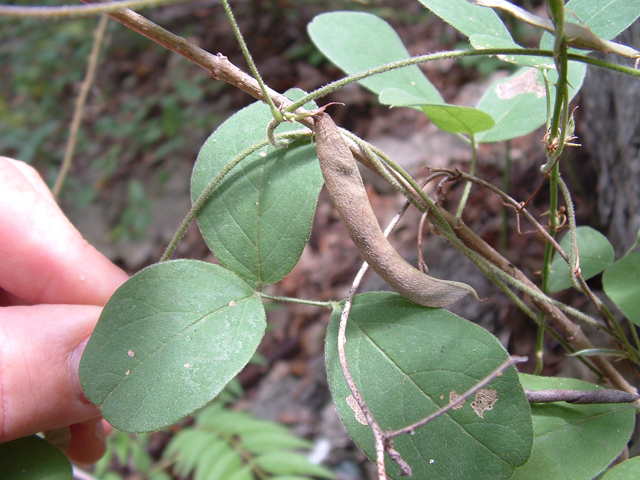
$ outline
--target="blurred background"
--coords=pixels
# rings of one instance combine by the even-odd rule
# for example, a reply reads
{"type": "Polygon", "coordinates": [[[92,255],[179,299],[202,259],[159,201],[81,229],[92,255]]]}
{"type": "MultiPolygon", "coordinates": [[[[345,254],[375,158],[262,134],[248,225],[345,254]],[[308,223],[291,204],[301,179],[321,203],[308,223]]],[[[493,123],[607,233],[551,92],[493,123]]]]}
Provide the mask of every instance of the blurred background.
{"type": "MultiPolygon", "coordinates": [[[[190,206],[189,180],[201,144],[225,119],[254,100],[178,56],[111,20],[101,52],[96,79],[89,93],[72,168],[59,198],[62,208],[88,241],[130,274],[157,261],[190,206]]],[[[269,304],[269,330],[253,361],[217,402],[220,412],[243,412],[290,427],[293,433],[310,441],[304,445],[315,463],[323,463],[340,480],[374,479],[372,466],[350,440],[333,409],[324,371],[323,340],[330,313],[317,306],[269,304]]],[[[0,154],[31,163],[52,187],[62,162],[76,96],[86,68],[97,18],[48,21],[0,18],[0,154]]],[[[563,164],[563,174],[574,193],[579,224],[598,228],[610,238],[618,254],[627,250],[640,225],[640,169],[637,107],[640,89],[632,79],[603,72],[590,72],[581,94],[576,99],[580,149],[575,149],[563,164]]],[[[376,14],[392,24],[412,55],[468,46],[466,39],[414,0],[240,0],[231,5],[264,81],[280,93],[294,87],[310,91],[344,75],[311,44],[305,26],[319,13],[337,10],[358,10],[376,14]]],[[[383,149],[419,179],[427,176],[424,165],[450,166],[468,169],[470,148],[454,136],[436,129],[422,113],[409,109],[392,109],[378,104],[376,96],[355,84],[325,99],[346,104],[331,111],[337,123],[383,149]]],[[[361,261],[327,195],[322,192],[311,237],[297,268],[268,293],[319,300],[344,299],[361,261]]],[[[438,238],[426,237],[425,259],[435,276],[470,282],[486,302],[462,301],[451,310],[495,333],[512,354],[532,356],[536,329],[475,268],[438,238]]],[[[197,466],[197,443],[166,449],[179,432],[194,431],[200,424],[189,418],[171,429],[146,435],[112,434],[109,452],[91,475],[104,479],[188,478],[197,466]],[[194,459],[184,459],[188,450],[194,459]]],[[[214,54],[220,52],[241,69],[248,70],[218,0],[196,0],[142,11],[146,17],[214,54]]],[[[544,245],[537,236],[520,234],[514,212],[506,215],[499,199],[473,188],[464,218],[470,227],[533,278],[541,266],[544,245]]],[[[487,144],[480,149],[477,175],[501,187],[507,177],[509,194],[524,202],[540,183],[539,166],[544,162],[543,129],[509,143],[487,144]]],[[[442,61],[421,66],[448,103],[474,106],[489,83],[510,73],[513,67],[492,58],[476,58],[458,62],[442,61]]],[[[392,188],[364,171],[371,201],[382,224],[387,224],[403,203],[392,188]]],[[[552,340],[548,340],[545,374],[587,378],[552,340]]],[[[393,243],[407,258],[414,258],[418,213],[409,211],[394,234],[393,243]]],[[[174,256],[215,261],[193,223],[174,256]]],[[[524,46],[537,46],[539,31],[511,22],[513,36],[524,46]]],[[[538,217],[546,211],[548,195],[544,186],[531,205],[538,217]]],[[[455,206],[462,191],[462,185],[447,185],[445,206],[455,206]]],[[[639,47],[637,24],[619,40],[639,47]]],[[[363,290],[386,288],[381,280],[370,273],[363,290]]],[[[528,8],[545,15],[540,2],[526,2],[528,8]]],[[[520,369],[529,372],[534,368],[529,363],[520,369]]],[[[67,2],[41,1],[48,6],[67,2]]],[[[572,302],[570,291],[562,301],[572,302]]]]}

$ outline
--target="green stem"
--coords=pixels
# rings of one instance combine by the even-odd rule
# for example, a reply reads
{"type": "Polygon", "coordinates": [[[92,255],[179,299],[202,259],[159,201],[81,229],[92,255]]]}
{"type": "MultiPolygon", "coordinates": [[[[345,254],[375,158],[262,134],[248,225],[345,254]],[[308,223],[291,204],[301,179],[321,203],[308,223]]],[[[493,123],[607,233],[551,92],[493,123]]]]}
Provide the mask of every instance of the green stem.
{"type": "Polygon", "coordinates": [[[518,55],[516,54],[534,55],[552,57],[553,53],[547,50],[531,49],[488,49],[484,50],[457,50],[446,52],[442,52],[414,57],[390,63],[353,74],[328,84],[306,95],[286,108],[284,112],[292,112],[299,108],[309,101],[316,100],[336,91],[347,85],[378,74],[413,65],[416,65],[433,61],[466,57],[507,54],[518,55]]]}
{"type": "MultiPolygon", "coordinates": [[[[534,49],[487,49],[483,50],[456,50],[419,56],[387,64],[350,75],[326,85],[306,95],[286,108],[284,112],[292,112],[301,107],[307,102],[316,100],[336,91],[347,85],[375,75],[400,68],[439,60],[481,56],[514,55],[553,57],[553,52],[548,50],[534,49]]],[[[574,54],[566,54],[566,59],[593,65],[633,76],[640,77],[640,70],[586,56],[574,54]]]]}
{"type": "Polygon", "coordinates": [[[574,208],[570,193],[566,184],[560,177],[559,180],[559,186],[563,194],[565,204],[567,212],[567,220],[569,225],[570,245],[569,260],[568,264],[569,270],[569,275],[572,283],[577,290],[582,290],[582,288],[576,277],[576,272],[579,265],[576,228],[577,228],[574,208]]]}
{"type": "MultiPolygon", "coordinates": [[[[511,140],[507,140],[505,143],[505,166],[502,173],[502,191],[508,195],[511,178],[512,159],[511,156],[511,140]]],[[[509,207],[505,204],[502,209],[502,217],[501,240],[502,248],[507,251],[509,244],[509,229],[508,225],[509,213],[509,207]]]]}
{"type": "Polygon", "coordinates": [[[222,4],[229,20],[240,47],[245,58],[254,77],[258,83],[265,99],[270,108],[272,115],[277,121],[282,122],[283,118],[282,114],[276,106],[270,96],[266,86],[263,81],[252,58],[252,57],[237,23],[227,0],[222,0],[222,4]]]}
{"type": "MultiPolygon", "coordinates": [[[[461,218],[462,214],[470,193],[471,186],[471,182],[466,182],[456,215],[456,218],[461,218]]],[[[471,134],[470,140],[471,138],[472,155],[469,172],[469,175],[474,175],[475,171],[477,156],[477,145],[474,134],[471,134]]]]}
{"type": "Polygon", "coordinates": [[[628,319],[629,325],[629,327],[632,333],[633,338],[637,348],[637,350],[640,350],[640,339],[637,332],[637,328],[635,324],[629,320],[628,319]]]}
{"type": "MultiPolygon", "coordinates": [[[[223,168],[211,181],[200,195],[184,219],[161,258],[160,263],[169,259],[191,223],[204,207],[216,188],[227,174],[244,159],[256,151],[269,144],[269,140],[264,140],[249,147],[241,152],[233,159],[223,167],[223,168]]],[[[309,131],[294,131],[275,135],[278,138],[294,138],[300,136],[309,136],[309,131]]]]}
{"type": "MultiPolygon", "coordinates": [[[[539,316],[528,306],[503,282],[489,271],[483,270],[483,273],[501,289],[505,295],[512,300],[517,307],[538,325],[540,331],[548,333],[551,336],[561,345],[565,348],[567,352],[574,353],[576,350],[556,331],[544,322],[544,317],[539,316]]],[[[580,356],[579,360],[600,377],[602,376],[601,372],[585,358],[580,356]]],[[[535,373],[534,374],[539,375],[539,373],[535,373]]]]}
{"type": "Polygon", "coordinates": [[[307,300],[296,298],[271,295],[261,292],[256,292],[261,298],[278,301],[285,302],[302,304],[306,305],[310,305],[333,309],[337,308],[341,303],[332,301],[327,302],[307,300]]]}
{"type": "Polygon", "coordinates": [[[399,192],[409,199],[411,198],[407,191],[382,163],[379,156],[372,150],[372,145],[345,129],[340,128],[341,133],[351,139],[363,152],[370,161],[372,165],[376,169],[377,173],[399,192]]]}
{"type": "MultiPolygon", "coordinates": [[[[558,188],[559,170],[559,164],[556,162],[553,167],[550,176],[550,203],[549,210],[550,236],[554,237],[558,223],[557,214],[558,188]]],[[[554,249],[551,243],[547,242],[545,248],[545,252],[542,271],[542,282],[541,289],[544,294],[548,294],[549,289],[550,267],[552,256],[554,249]]],[[[536,345],[536,367],[533,375],[539,375],[543,369],[544,357],[544,332],[539,326],[538,331],[536,345]]]]}

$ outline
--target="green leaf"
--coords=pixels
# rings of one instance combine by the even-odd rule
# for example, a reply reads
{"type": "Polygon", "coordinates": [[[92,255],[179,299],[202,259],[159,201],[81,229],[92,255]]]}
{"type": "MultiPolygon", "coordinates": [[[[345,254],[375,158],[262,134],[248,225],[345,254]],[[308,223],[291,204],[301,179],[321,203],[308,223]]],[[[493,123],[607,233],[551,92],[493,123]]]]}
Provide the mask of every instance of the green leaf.
{"type": "Polygon", "coordinates": [[[511,35],[500,18],[494,10],[487,8],[474,5],[465,0],[419,0],[423,5],[459,31],[468,37],[477,34],[482,34],[500,38],[507,40],[511,40],[511,35]]]}
{"type": "Polygon", "coordinates": [[[175,472],[186,478],[196,466],[202,457],[216,455],[216,452],[222,449],[224,441],[217,437],[214,433],[197,429],[188,428],[181,431],[172,438],[162,455],[166,458],[176,455],[176,462],[174,468],[175,472]]]}
{"type": "Polygon", "coordinates": [[[196,480],[221,480],[231,475],[241,469],[242,465],[242,459],[238,451],[229,447],[227,450],[219,454],[215,457],[215,461],[205,472],[204,470],[199,475],[196,469],[196,480]]]}
{"type": "MultiPolygon", "coordinates": [[[[576,227],[576,240],[579,252],[579,264],[583,278],[587,280],[593,277],[606,269],[614,260],[614,250],[607,238],[599,232],[589,227],[576,227]]],[[[559,254],[555,253],[550,266],[549,289],[552,292],[557,292],[573,286],[569,275],[569,266],[559,254]]],[[[568,232],[559,244],[568,256],[570,254],[571,244],[570,235],[568,232]]]]}
{"type": "MultiPolygon", "coordinates": [[[[333,12],[317,15],[307,27],[310,38],[319,50],[331,61],[348,74],[354,74],[389,63],[411,58],[398,35],[388,23],[373,14],[358,12],[333,12]]],[[[431,103],[444,103],[441,95],[416,65],[376,75],[360,81],[363,86],[378,94],[383,90],[390,87],[400,88],[431,103]]]]}
{"type": "Polygon", "coordinates": [[[603,275],[603,284],[605,292],[628,319],[637,325],[640,325],[640,303],[638,299],[640,298],[640,252],[634,252],[623,257],[607,268],[603,275]]]}
{"type": "Polygon", "coordinates": [[[227,441],[221,441],[220,443],[216,444],[200,458],[196,466],[194,474],[194,479],[201,480],[208,478],[209,474],[221,457],[229,455],[232,451],[227,441]]]}
{"type": "Polygon", "coordinates": [[[312,447],[313,443],[305,439],[293,435],[289,433],[273,432],[258,432],[256,433],[248,432],[243,435],[241,441],[243,448],[252,453],[257,455],[279,450],[292,449],[308,449],[312,447]]]}
{"type": "MultiPolygon", "coordinates": [[[[562,401],[548,404],[533,404],[531,408],[535,435],[533,451],[530,461],[518,469],[511,480],[537,480],[541,479],[590,480],[605,469],[618,455],[627,444],[634,429],[635,417],[633,406],[623,404],[585,405],[573,405],[562,401]]],[[[594,390],[601,388],[589,383],[573,379],[534,376],[520,374],[523,387],[531,390],[558,389],[594,390]]]]}
{"type": "Polygon", "coordinates": [[[115,428],[133,433],[150,432],[175,423],[212,400],[222,389],[247,363],[255,351],[264,333],[266,321],[261,301],[242,279],[220,266],[192,260],[178,260],[153,265],[139,272],[122,285],[109,300],[87,345],[80,363],[80,379],[87,398],[101,407],[102,414],[115,428]]]}
{"type": "Polygon", "coordinates": [[[233,411],[220,406],[220,408],[215,408],[208,407],[197,415],[197,424],[228,436],[241,435],[248,432],[255,433],[286,433],[289,431],[285,427],[274,422],[257,418],[246,412],[233,411]]]}
{"type": "Polygon", "coordinates": [[[380,103],[395,106],[419,106],[435,125],[441,129],[451,133],[463,133],[470,135],[492,128],[495,124],[491,116],[480,110],[469,107],[451,105],[431,104],[420,98],[416,97],[405,91],[397,88],[387,88],[380,93],[379,99],[380,103]]]}
{"type": "Polygon", "coordinates": [[[148,479],[151,480],[174,480],[167,472],[163,471],[157,471],[150,474],[149,475],[148,479]]]}
{"type": "Polygon", "coordinates": [[[636,478],[640,478],[640,457],[637,456],[627,460],[616,466],[607,472],[600,480],[627,480],[636,478]]]}
{"type": "Polygon", "coordinates": [[[254,480],[253,470],[252,466],[248,464],[241,468],[231,475],[226,478],[226,480],[254,480]]]}
{"type": "Polygon", "coordinates": [[[277,475],[279,476],[274,476],[270,477],[270,480],[308,480],[310,479],[306,476],[290,475],[282,475],[284,476],[277,475]]]}
{"type": "MultiPolygon", "coordinates": [[[[460,394],[469,389],[507,359],[508,355],[497,339],[484,329],[445,310],[421,307],[394,293],[375,292],[357,296],[350,314],[346,335],[347,358],[354,380],[368,405],[383,430],[396,429],[412,424],[449,403],[452,392],[460,394]]],[[[413,469],[413,479],[508,479],[513,473],[515,468],[528,460],[532,448],[533,436],[529,407],[514,367],[490,383],[487,389],[495,389],[498,399],[492,410],[481,411],[482,419],[471,406],[473,399],[467,401],[461,409],[451,411],[415,431],[414,435],[401,436],[394,439],[394,446],[413,469]]],[[[339,414],[351,437],[370,458],[376,457],[370,428],[358,422],[346,400],[351,394],[342,374],[337,355],[337,336],[340,313],[338,309],[332,315],[326,340],[326,360],[330,389],[339,414]]],[[[388,474],[397,479],[398,468],[389,461],[388,474]]]]}
{"type": "Polygon", "coordinates": [[[270,474],[279,475],[306,475],[329,479],[332,479],[336,476],[330,470],[325,467],[311,463],[305,456],[297,453],[279,451],[281,452],[272,452],[264,454],[255,458],[255,463],[270,474]]]}
{"type": "Polygon", "coordinates": [[[640,15],[640,3],[636,1],[622,0],[573,0],[567,3],[566,8],[575,14],[578,20],[571,14],[568,11],[566,15],[567,20],[576,23],[582,22],[597,36],[603,39],[610,40],[628,28],[640,15]]]}
{"type": "MultiPolygon", "coordinates": [[[[197,218],[203,237],[222,265],[248,280],[260,285],[277,282],[290,272],[296,264],[309,237],[318,195],[323,184],[315,146],[307,144],[276,149],[267,146],[247,157],[225,177],[197,218]]],[[[265,139],[267,127],[272,117],[268,106],[261,102],[256,102],[233,115],[210,136],[201,148],[192,176],[191,193],[194,202],[217,174],[241,151],[265,139]]],[[[277,132],[297,130],[297,125],[285,123],[278,127],[277,132]]],[[[304,92],[296,91],[286,93],[292,99],[300,98],[304,92]]]]}
{"type": "Polygon", "coordinates": [[[33,435],[0,444],[0,470],[3,478],[15,480],[39,480],[43,479],[52,480],[72,480],[72,470],[70,462],[62,451],[40,437],[33,435]]]}
{"type": "MultiPolygon", "coordinates": [[[[508,77],[496,81],[485,93],[478,103],[477,108],[486,112],[495,120],[496,124],[492,129],[478,134],[475,140],[485,143],[511,139],[530,133],[546,123],[546,101],[544,81],[542,74],[539,70],[527,67],[523,67],[508,77]]],[[[570,99],[580,90],[586,71],[586,65],[575,62],[569,62],[569,70],[568,75],[570,99]]],[[[551,83],[555,82],[557,78],[556,71],[549,71],[548,76],[551,83]]],[[[555,88],[551,87],[551,105],[555,98],[555,88]]]]}

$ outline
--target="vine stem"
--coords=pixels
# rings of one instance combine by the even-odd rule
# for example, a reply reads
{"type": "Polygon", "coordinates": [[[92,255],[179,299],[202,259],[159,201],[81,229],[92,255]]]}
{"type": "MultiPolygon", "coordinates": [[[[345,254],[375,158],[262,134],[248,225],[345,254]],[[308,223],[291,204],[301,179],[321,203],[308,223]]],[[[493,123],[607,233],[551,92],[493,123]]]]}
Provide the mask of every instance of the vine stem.
{"type": "MultiPolygon", "coordinates": [[[[559,161],[553,165],[549,178],[550,191],[549,218],[550,229],[549,236],[554,238],[556,230],[558,226],[558,183],[560,175],[559,170],[559,161]]],[[[554,246],[551,242],[547,241],[545,248],[545,252],[542,271],[542,278],[541,289],[544,294],[548,294],[549,290],[549,283],[551,271],[551,263],[554,246]]],[[[533,375],[540,375],[544,366],[544,330],[540,327],[538,327],[536,342],[536,366],[533,375]]]]}
{"type": "MultiPolygon", "coordinates": [[[[463,192],[458,208],[456,215],[456,218],[461,218],[463,211],[468,199],[470,192],[471,186],[471,182],[466,182],[464,188],[463,192]]],[[[476,164],[477,158],[477,143],[475,139],[475,135],[471,133],[471,140],[472,156],[469,171],[469,175],[474,175],[475,171],[476,164]]]]}
{"type": "Polygon", "coordinates": [[[497,377],[501,375],[504,371],[518,363],[526,362],[528,359],[527,357],[511,356],[488,375],[453,401],[428,416],[413,424],[398,430],[386,433],[386,438],[393,438],[405,434],[412,434],[418,428],[423,426],[465,402],[469,397],[487,385],[497,377]]]}
{"type": "Polygon", "coordinates": [[[222,0],[222,4],[240,47],[243,54],[255,79],[258,83],[262,92],[264,99],[269,106],[274,119],[279,122],[283,121],[282,113],[277,109],[268,93],[266,86],[257,68],[238,25],[231,8],[227,0],[222,0]]]}
{"type": "Polygon", "coordinates": [[[88,60],[87,70],[76,101],[69,134],[62,165],[52,190],[53,198],[57,200],[61,191],[62,186],[72,164],[75,147],[77,143],[77,137],[81,123],[88,94],[95,78],[100,51],[109,18],[103,13],[94,32],[94,39],[91,51],[88,60]]]}

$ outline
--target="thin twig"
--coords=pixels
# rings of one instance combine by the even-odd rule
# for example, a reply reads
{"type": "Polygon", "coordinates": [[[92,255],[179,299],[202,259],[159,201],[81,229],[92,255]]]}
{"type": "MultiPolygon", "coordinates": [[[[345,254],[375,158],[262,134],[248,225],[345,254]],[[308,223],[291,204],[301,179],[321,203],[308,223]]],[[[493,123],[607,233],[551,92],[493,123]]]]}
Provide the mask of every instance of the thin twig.
{"type": "MultiPolygon", "coordinates": [[[[349,369],[346,352],[346,331],[349,313],[356,293],[368,268],[368,264],[365,262],[358,272],[353,282],[341,314],[338,336],[338,355],[343,375],[350,390],[353,396],[357,402],[371,429],[374,436],[376,455],[376,461],[378,476],[378,480],[387,480],[384,454],[386,447],[384,434],[367,405],[357,387],[349,369]]],[[[383,235],[388,236],[395,227],[411,203],[407,201],[385,230],[383,235]]],[[[411,475],[410,467],[403,461],[397,452],[394,453],[398,456],[394,459],[402,469],[404,475],[411,475]]]]}
{"type": "Polygon", "coordinates": [[[301,304],[321,307],[326,308],[335,309],[339,304],[339,302],[331,301],[326,302],[320,301],[315,301],[289,297],[285,297],[276,295],[272,295],[261,292],[255,292],[262,298],[277,301],[301,304]]]}
{"type": "Polygon", "coordinates": [[[54,199],[58,199],[63,183],[72,164],[73,156],[77,141],[77,137],[81,122],[87,97],[94,80],[98,62],[99,54],[108,21],[108,17],[102,14],[94,33],[94,39],[88,62],[85,78],[82,83],[80,89],[75,105],[74,113],[70,127],[70,131],[61,168],[53,187],[52,192],[54,199]]]}
{"type": "MultiPolygon", "coordinates": [[[[463,211],[468,199],[470,193],[471,187],[471,183],[466,181],[463,191],[456,215],[457,218],[461,218],[463,211]]],[[[475,135],[471,133],[471,140],[472,156],[469,169],[469,175],[474,175],[477,159],[477,143],[475,139],[475,135]]]]}
{"type": "Polygon", "coordinates": [[[631,393],[618,390],[602,389],[585,391],[577,390],[531,390],[525,389],[525,394],[529,403],[548,403],[562,401],[574,404],[596,404],[619,403],[630,403],[634,402],[640,398],[640,396],[631,393]]]}
{"type": "Polygon", "coordinates": [[[418,262],[419,270],[423,273],[428,273],[428,267],[424,259],[422,248],[423,232],[429,210],[425,209],[423,213],[419,224],[417,238],[417,248],[418,262]]]}
{"type": "Polygon", "coordinates": [[[43,18],[80,17],[97,15],[103,13],[108,13],[122,10],[126,8],[133,8],[137,9],[154,7],[186,0],[122,0],[116,1],[103,2],[99,5],[71,5],[49,6],[26,6],[0,5],[0,16],[19,17],[25,18],[30,17],[43,18]]]}
{"type": "Polygon", "coordinates": [[[413,424],[391,432],[387,432],[385,435],[388,440],[404,434],[412,434],[418,428],[423,426],[465,402],[465,400],[487,385],[497,377],[501,375],[504,371],[518,363],[526,362],[528,357],[511,356],[488,375],[453,401],[428,416],[413,424]]]}

